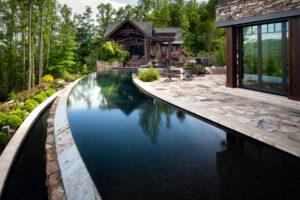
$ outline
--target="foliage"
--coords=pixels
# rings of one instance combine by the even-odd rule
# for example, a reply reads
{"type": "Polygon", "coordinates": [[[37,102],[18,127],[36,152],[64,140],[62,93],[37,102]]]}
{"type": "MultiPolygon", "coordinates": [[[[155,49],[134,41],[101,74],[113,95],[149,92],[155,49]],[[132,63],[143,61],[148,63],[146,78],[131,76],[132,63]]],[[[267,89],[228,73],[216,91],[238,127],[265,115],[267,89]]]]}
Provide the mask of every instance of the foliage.
{"type": "Polygon", "coordinates": [[[16,110],[9,113],[9,115],[13,115],[17,116],[23,121],[26,119],[27,115],[26,111],[25,110],[17,109],[16,110]]]}
{"type": "Polygon", "coordinates": [[[33,99],[35,95],[35,93],[30,93],[29,95],[30,99],[33,99]]]}
{"type": "Polygon", "coordinates": [[[42,91],[37,94],[43,96],[44,100],[45,98],[46,100],[47,96],[44,91],[42,91]]]}
{"type": "Polygon", "coordinates": [[[155,59],[157,56],[157,52],[154,50],[152,50],[151,53],[151,57],[155,59]]]}
{"type": "Polygon", "coordinates": [[[13,100],[16,94],[15,95],[15,91],[13,91],[8,94],[8,100],[7,98],[8,101],[13,100]]]}
{"type": "Polygon", "coordinates": [[[35,100],[31,99],[27,100],[26,100],[24,104],[23,109],[29,111],[27,112],[31,112],[38,104],[35,100]]]}
{"type": "Polygon", "coordinates": [[[184,63],[183,67],[186,68],[192,68],[196,65],[193,63],[187,62],[185,63],[184,63]]]}
{"type": "Polygon", "coordinates": [[[6,120],[6,125],[10,126],[12,129],[15,129],[19,127],[22,123],[22,119],[19,117],[15,115],[9,115],[6,120]]]}
{"type": "Polygon", "coordinates": [[[160,77],[159,72],[152,67],[151,66],[150,70],[145,70],[147,69],[142,70],[139,74],[139,79],[145,82],[151,82],[157,80],[159,80],[160,77]]]}
{"type": "Polygon", "coordinates": [[[0,112],[0,127],[4,126],[6,122],[6,119],[7,117],[4,113],[0,112]]]}
{"type": "Polygon", "coordinates": [[[56,84],[51,84],[50,83],[49,88],[54,89],[56,88],[56,84]]]}
{"type": "Polygon", "coordinates": [[[122,61],[129,61],[131,57],[129,51],[123,50],[122,53],[122,61]]]}
{"type": "Polygon", "coordinates": [[[44,75],[42,78],[42,82],[47,83],[52,83],[53,81],[54,80],[52,75],[46,74],[48,75],[44,75]]]}
{"type": "Polygon", "coordinates": [[[78,77],[74,74],[68,74],[64,76],[64,80],[67,82],[72,82],[76,80],[77,78],[78,77]]]}
{"type": "Polygon", "coordinates": [[[45,99],[45,97],[43,95],[39,94],[35,96],[34,95],[33,100],[34,100],[39,103],[42,103],[45,99]]]}
{"type": "Polygon", "coordinates": [[[113,44],[110,42],[105,42],[100,46],[98,51],[99,53],[100,60],[105,61],[121,61],[122,59],[122,53],[117,44],[113,44]]]}
{"type": "Polygon", "coordinates": [[[64,88],[64,83],[61,83],[59,84],[58,85],[59,88],[64,88]]]}
{"type": "Polygon", "coordinates": [[[7,134],[0,132],[0,151],[4,149],[8,142],[8,138],[7,134]]]}
{"type": "MultiPolygon", "coordinates": [[[[97,52],[94,44],[103,40],[107,25],[111,22],[121,21],[127,19],[133,20],[140,19],[144,21],[152,20],[154,27],[181,27],[183,32],[184,42],[184,48],[187,52],[183,52],[184,56],[191,55],[195,55],[201,51],[209,52],[216,57],[216,65],[223,65],[224,61],[224,39],[225,33],[224,29],[216,29],[215,22],[215,8],[218,3],[217,0],[200,1],[168,0],[139,0],[136,6],[127,5],[116,9],[109,3],[104,4],[100,3],[97,7],[97,13],[92,13],[92,7],[86,7],[85,11],[81,14],[73,14],[71,9],[64,5],[60,5],[57,0],[35,1],[5,0],[7,1],[0,1],[0,19],[1,23],[0,34],[0,101],[5,101],[11,91],[15,91],[17,101],[23,102],[29,99],[29,93],[36,93],[38,92],[28,91],[17,93],[27,88],[31,88],[38,84],[40,78],[44,75],[50,75],[56,78],[62,78],[68,74],[87,74],[96,70],[96,60],[97,52]],[[96,14],[96,22],[93,21],[93,14],[96,14]],[[31,12],[31,20],[28,19],[31,12]],[[29,52],[29,44],[32,48],[29,52]]],[[[99,56],[105,61],[122,61],[130,59],[128,54],[119,50],[116,45],[110,44],[105,48],[106,45],[100,43],[99,56]],[[101,52],[102,46],[106,53],[101,52]]],[[[266,66],[271,66],[274,61],[267,59],[266,66]]],[[[155,55],[151,51],[151,56],[154,57],[155,55]]]]}
{"type": "Polygon", "coordinates": [[[23,102],[29,99],[30,99],[29,94],[30,94],[28,90],[24,90],[24,91],[17,93],[14,99],[19,102],[23,102]]]}
{"type": "Polygon", "coordinates": [[[54,94],[55,92],[56,94],[56,91],[50,88],[51,89],[48,89],[45,93],[48,97],[54,94]]]}

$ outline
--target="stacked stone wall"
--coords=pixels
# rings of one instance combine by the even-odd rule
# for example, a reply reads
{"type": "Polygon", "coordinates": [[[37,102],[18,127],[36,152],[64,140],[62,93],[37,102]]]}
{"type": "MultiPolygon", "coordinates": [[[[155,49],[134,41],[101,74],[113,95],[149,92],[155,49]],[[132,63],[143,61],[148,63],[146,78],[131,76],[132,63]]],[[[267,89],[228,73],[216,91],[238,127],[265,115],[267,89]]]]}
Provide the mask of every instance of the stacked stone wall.
{"type": "Polygon", "coordinates": [[[216,22],[219,23],[237,19],[255,16],[275,13],[278,12],[288,11],[296,9],[300,9],[300,0],[234,0],[227,3],[221,4],[217,6],[216,11],[216,22]]]}
{"type": "Polygon", "coordinates": [[[122,62],[116,61],[109,63],[111,62],[105,62],[97,60],[97,72],[105,70],[108,70],[114,68],[123,67],[123,63],[122,62]]]}

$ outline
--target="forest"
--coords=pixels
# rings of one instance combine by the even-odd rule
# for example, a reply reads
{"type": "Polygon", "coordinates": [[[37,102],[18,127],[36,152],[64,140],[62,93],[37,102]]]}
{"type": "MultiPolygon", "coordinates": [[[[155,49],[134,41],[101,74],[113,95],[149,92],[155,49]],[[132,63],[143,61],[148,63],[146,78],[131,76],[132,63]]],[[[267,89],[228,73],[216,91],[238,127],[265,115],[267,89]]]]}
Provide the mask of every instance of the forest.
{"type": "Polygon", "coordinates": [[[111,4],[99,4],[97,7],[96,19],[94,19],[91,7],[86,6],[84,13],[73,13],[71,9],[66,5],[59,4],[57,0],[1,0],[0,5],[0,97],[0,101],[6,101],[10,93],[15,93],[24,90],[29,90],[42,82],[42,77],[47,74],[51,75],[56,79],[79,77],[87,74],[96,71],[96,50],[95,43],[103,38],[107,24],[114,21],[121,21],[125,19],[133,20],[137,19],[153,21],[155,27],[182,27],[183,31],[185,44],[184,48],[192,56],[207,54],[216,57],[216,65],[224,65],[225,59],[225,30],[215,28],[215,8],[219,0],[212,0],[200,3],[195,0],[139,0],[137,6],[128,5],[115,10],[111,4]]]}

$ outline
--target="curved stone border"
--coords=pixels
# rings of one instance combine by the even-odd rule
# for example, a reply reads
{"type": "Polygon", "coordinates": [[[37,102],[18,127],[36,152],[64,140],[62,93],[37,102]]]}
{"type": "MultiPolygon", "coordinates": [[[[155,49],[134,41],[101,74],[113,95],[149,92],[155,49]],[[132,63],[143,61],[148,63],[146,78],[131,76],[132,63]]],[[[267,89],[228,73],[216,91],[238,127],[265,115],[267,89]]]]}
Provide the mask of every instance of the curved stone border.
{"type": "Polygon", "coordinates": [[[7,145],[2,154],[0,158],[0,198],[3,193],[3,190],[8,176],[11,168],[13,165],[21,146],[22,145],[30,130],[34,125],[35,123],[44,112],[53,102],[60,93],[62,91],[59,91],[54,94],[48,98],[33,110],[24,121],[18,129],[12,138],[7,145]]]}
{"type": "Polygon", "coordinates": [[[134,84],[143,92],[148,95],[155,98],[159,99],[172,105],[180,108],[186,111],[195,115],[209,120],[213,122],[229,128],[240,133],[260,141],[276,148],[294,155],[300,158],[300,147],[299,143],[276,135],[272,135],[265,131],[249,125],[236,123],[236,122],[229,118],[224,117],[223,115],[212,112],[206,109],[200,109],[194,105],[190,105],[183,102],[177,100],[171,96],[158,91],[156,89],[152,88],[138,79],[133,75],[132,79],[134,84]]]}
{"type": "Polygon", "coordinates": [[[100,200],[101,198],[80,155],[72,135],[67,118],[67,101],[69,94],[74,86],[80,81],[80,79],[70,84],[58,98],[52,108],[48,120],[48,131],[46,146],[46,168],[47,178],[48,194],[50,199],[69,199],[100,200]]]}

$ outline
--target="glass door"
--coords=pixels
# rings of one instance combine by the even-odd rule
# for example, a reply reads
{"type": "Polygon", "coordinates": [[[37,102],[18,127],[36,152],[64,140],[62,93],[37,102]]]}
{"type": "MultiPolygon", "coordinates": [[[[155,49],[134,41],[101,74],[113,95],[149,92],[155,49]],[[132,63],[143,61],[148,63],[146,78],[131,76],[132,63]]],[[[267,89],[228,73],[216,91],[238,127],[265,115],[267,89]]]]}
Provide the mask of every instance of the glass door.
{"type": "Polygon", "coordinates": [[[272,23],[253,26],[243,27],[241,33],[242,41],[240,49],[240,54],[242,58],[241,64],[240,83],[241,87],[272,93],[286,95],[287,93],[288,78],[287,45],[287,22],[280,22],[276,23],[272,23]]]}

